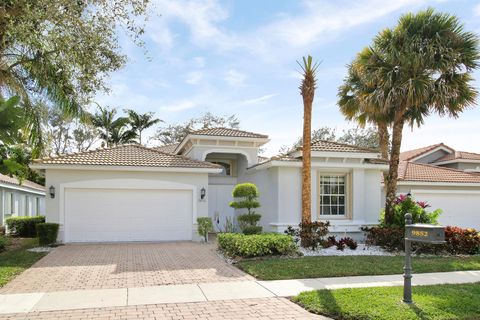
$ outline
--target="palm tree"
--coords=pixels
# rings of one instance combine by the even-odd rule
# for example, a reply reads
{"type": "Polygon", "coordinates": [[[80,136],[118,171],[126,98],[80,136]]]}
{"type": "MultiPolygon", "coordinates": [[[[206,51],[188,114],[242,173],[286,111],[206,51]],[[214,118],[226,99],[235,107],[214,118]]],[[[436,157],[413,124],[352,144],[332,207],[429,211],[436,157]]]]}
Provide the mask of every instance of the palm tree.
{"type": "Polygon", "coordinates": [[[312,107],[316,86],[316,71],[319,64],[313,61],[313,59],[310,55],[307,57],[303,57],[303,63],[297,62],[301,67],[303,79],[299,88],[303,99],[304,111],[302,159],[302,222],[307,223],[311,222],[311,133],[312,111],[312,107]]]}
{"type": "Polygon", "coordinates": [[[142,132],[147,129],[160,122],[163,121],[154,117],[154,113],[150,112],[144,114],[140,114],[133,110],[128,109],[124,111],[128,113],[128,116],[130,125],[133,131],[137,134],[138,138],[139,144],[142,144],[142,132]]]}
{"type": "Polygon", "coordinates": [[[99,106],[99,111],[91,116],[91,122],[100,132],[100,138],[103,140],[107,147],[111,147],[112,143],[116,145],[122,141],[119,137],[121,134],[121,128],[126,126],[128,123],[128,118],[123,117],[115,118],[117,112],[114,108],[112,109],[99,106]],[[116,135],[115,139],[112,139],[112,134],[116,135]]]}
{"type": "Polygon", "coordinates": [[[131,143],[135,143],[138,136],[135,132],[127,128],[128,121],[123,122],[119,121],[114,123],[111,129],[109,139],[108,137],[109,146],[114,146],[131,143]]]}
{"type": "Polygon", "coordinates": [[[389,170],[385,183],[386,192],[385,215],[385,223],[390,224],[393,220],[393,206],[396,196],[399,160],[404,124],[412,121],[414,117],[419,124],[424,123],[424,117],[431,113],[456,117],[465,109],[474,105],[477,93],[472,84],[473,80],[472,73],[480,64],[479,39],[476,34],[464,31],[463,26],[455,16],[435,12],[432,8],[415,14],[410,13],[401,17],[396,28],[383,30],[374,40],[370,50],[364,50],[357,56],[357,61],[361,67],[362,82],[374,84],[368,92],[363,93],[361,109],[369,115],[379,114],[388,118],[391,122],[392,131],[389,170]]]}

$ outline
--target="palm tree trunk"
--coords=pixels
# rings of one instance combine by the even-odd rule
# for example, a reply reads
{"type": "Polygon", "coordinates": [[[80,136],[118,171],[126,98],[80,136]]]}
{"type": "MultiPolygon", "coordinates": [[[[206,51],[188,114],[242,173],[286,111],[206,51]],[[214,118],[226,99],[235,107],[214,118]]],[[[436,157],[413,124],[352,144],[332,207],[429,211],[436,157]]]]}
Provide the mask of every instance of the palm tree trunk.
{"type": "Polygon", "coordinates": [[[389,171],[385,182],[384,183],[386,192],[385,215],[385,223],[388,225],[393,223],[394,211],[393,205],[396,198],[397,183],[399,162],[401,144],[402,140],[403,128],[404,124],[403,113],[398,113],[395,118],[393,126],[392,135],[392,146],[391,150],[390,159],[389,171]]]}
{"type": "Polygon", "coordinates": [[[142,130],[138,130],[139,134],[138,133],[139,140],[139,144],[142,145],[142,130]]]}
{"type": "Polygon", "coordinates": [[[377,128],[379,139],[379,145],[381,153],[382,158],[388,160],[389,158],[389,154],[388,150],[389,144],[389,138],[388,127],[386,123],[384,122],[378,122],[377,124],[377,128]]]}
{"type": "Polygon", "coordinates": [[[302,169],[302,222],[307,223],[311,222],[311,127],[312,107],[313,97],[303,97],[304,105],[304,113],[303,136],[302,161],[303,162],[302,169]]]}

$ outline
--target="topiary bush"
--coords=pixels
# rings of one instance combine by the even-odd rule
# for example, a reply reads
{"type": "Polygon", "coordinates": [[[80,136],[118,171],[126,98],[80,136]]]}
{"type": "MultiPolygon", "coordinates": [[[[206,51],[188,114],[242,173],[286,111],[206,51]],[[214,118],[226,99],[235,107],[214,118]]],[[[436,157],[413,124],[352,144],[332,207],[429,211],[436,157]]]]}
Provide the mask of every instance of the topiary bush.
{"type": "Polygon", "coordinates": [[[57,239],[59,228],[59,224],[55,223],[38,223],[36,226],[37,234],[39,241],[39,245],[42,246],[46,246],[50,245],[55,244],[57,239]]]}
{"type": "Polygon", "coordinates": [[[291,237],[284,235],[272,233],[268,234],[263,234],[249,235],[233,233],[224,233],[218,234],[217,239],[219,249],[229,256],[246,258],[273,255],[289,255],[296,252],[296,246],[291,237]]]}
{"type": "Polygon", "coordinates": [[[6,224],[8,228],[9,233],[16,236],[23,237],[37,237],[36,224],[45,222],[45,216],[34,216],[32,217],[13,217],[6,219],[6,224]]]}
{"type": "Polygon", "coordinates": [[[229,203],[230,207],[237,209],[247,209],[247,213],[239,215],[237,218],[238,225],[244,234],[260,234],[262,231],[262,227],[257,225],[261,218],[261,214],[255,213],[254,209],[259,208],[260,204],[258,200],[259,194],[257,187],[251,183],[243,183],[235,186],[233,190],[232,194],[235,200],[229,203]]]}
{"type": "Polygon", "coordinates": [[[204,237],[205,242],[208,242],[208,233],[213,231],[213,226],[212,219],[209,217],[201,217],[197,218],[197,230],[200,236],[204,237]]]}

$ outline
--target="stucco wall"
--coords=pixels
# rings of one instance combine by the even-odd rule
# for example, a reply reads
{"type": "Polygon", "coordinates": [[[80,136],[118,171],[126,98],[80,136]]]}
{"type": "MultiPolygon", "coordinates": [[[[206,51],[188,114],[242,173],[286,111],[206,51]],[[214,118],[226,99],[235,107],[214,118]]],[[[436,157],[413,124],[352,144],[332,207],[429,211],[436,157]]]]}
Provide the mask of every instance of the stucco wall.
{"type": "MultiPolygon", "coordinates": [[[[192,187],[196,209],[194,213],[197,217],[208,216],[208,193],[205,200],[200,201],[199,196],[201,188],[208,189],[208,175],[205,173],[187,173],[161,172],[113,171],[66,170],[47,169],[46,172],[46,184],[47,188],[53,185],[56,190],[56,195],[54,199],[46,198],[46,220],[49,222],[62,223],[63,218],[60,217],[61,195],[62,184],[66,184],[76,182],[84,182],[89,183],[93,181],[110,181],[114,186],[116,180],[122,180],[121,186],[128,189],[128,184],[124,179],[130,179],[133,181],[145,181],[145,185],[157,183],[163,181],[167,183],[176,183],[188,185],[192,187]]],[[[59,240],[63,239],[63,224],[60,227],[59,240]]],[[[196,228],[196,221],[193,221],[193,229],[195,234],[196,228]]]]}
{"type": "Polygon", "coordinates": [[[22,216],[26,216],[45,215],[45,195],[30,192],[22,190],[9,188],[0,186],[0,225],[3,225],[4,220],[9,217],[22,216]],[[7,203],[10,201],[6,198],[9,197],[12,192],[14,195],[14,200],[12,206],[13,212],[7,212],[7,203]],[[37,200],[35,199],[39,199],[39,206],[37,209],[37,200]],[[28,207],[26,207],[26,198],[28,202],[28,207]]]}
{"type": "Polygon", "coordinates": [[[417,201],[425,201],[432,206],[428,210],[442,209],[443,211],[439,218],[439,223],[443,225],[450,225],[468,228],[480,229],[480,187],[458,187],[436,186],[413,185],[407,186],[399,186],[397,190],[398,194],[405,194],[410,192],[417,201]]]}

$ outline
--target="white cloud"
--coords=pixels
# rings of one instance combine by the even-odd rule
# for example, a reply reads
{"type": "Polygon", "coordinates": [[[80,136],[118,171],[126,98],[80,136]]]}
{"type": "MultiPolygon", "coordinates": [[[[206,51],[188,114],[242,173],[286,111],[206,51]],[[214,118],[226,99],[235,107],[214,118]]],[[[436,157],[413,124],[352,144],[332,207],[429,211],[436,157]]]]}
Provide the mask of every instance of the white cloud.
{"type": "Polygon", "coordinates": [[[268,94],[259,97],[242,101],[242,104],[247,105],[256,104],[260,104],[264,103],[268,100],[276,96],[278,96],[278,94],[268,94]]]}
{"type": "Polygon", "coordinates": [[[236,87],[240,87],[245,85],[246,75],[234,69],[231,69],[226,72],[224,79],[230,86],[236,87]]]}
{"type": "Polygon", "coordinates": [[[193,72],[189,72],[186,76],[185,82],[192,85],[196,85],[200,83],[203,80],[204,76],[203,72],[199,71],[191,71],[193,72]]]}
{"type": "Polygon", "coordinates": [[[474,12],[475,16],[480,16],[480,4],[476,5],[474,8],[474,12]]]}
{"type": "Polygon", "coordinates": [[[194,108],[198,106],[197,102],[193,100],[180,100],[164,106],[160,107],[161,110],[171,112],[178,112],[183,111],[194,108]]]}
{"type": "Polygon", "coordinates": [[[198,68],[204,68],[206,64],[205,59],[204,57],[198,56],[197,57],[193,57],[195,58],[193,59],[195,64],[198,68]]]}

